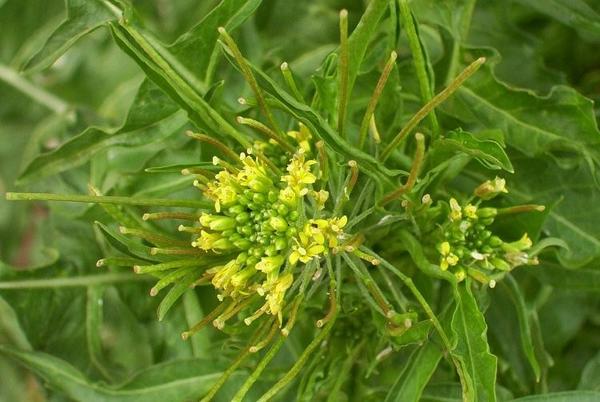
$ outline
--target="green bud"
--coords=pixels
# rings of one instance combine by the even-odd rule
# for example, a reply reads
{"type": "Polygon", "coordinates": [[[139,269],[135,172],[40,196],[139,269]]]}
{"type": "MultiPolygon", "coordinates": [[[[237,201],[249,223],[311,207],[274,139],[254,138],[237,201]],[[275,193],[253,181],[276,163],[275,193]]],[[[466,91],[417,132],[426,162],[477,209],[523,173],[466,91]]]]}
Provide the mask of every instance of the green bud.
{"type": "Polygon", "coordinates": [[[503,244],[503,240],[497,236],[494,235],[489,238],[488,243],[491,247],[497,247],[502,245],[503,244]]]}
{"type": "Polygon", "coordinates": [[[272,203],[276,202],[278,198],[278,193],[272,190],[269,192],[267,197],[269,202],[272,203]]]}
{"type": "Polygon", "coordinates": [[[236,216],[241,213],[243,213],[246,209],[244,206],[240,205],[236,205],[229,208],[228,207],[228,212],[232,215],[236,216]]]}
{"type": "Polygon", "coordinates": [[[510,271],[511,267],[510,266],[507,262],[502,259],[498,258],[492,258],[490,262],[491,262],[494,267],[500,270],[505,271],[510,271]]]}
{"type": "Polygon", "coordinates": [[[265,250],[265,254],[268,256],[273,256],[277,254],[277,250],[275,246],[276,245],[269,245],[265,250]]]}
{"type": "Polygon", "coordinates": [[[285,249],[287,246],[287,241],[286,239],[282,237],[278,237],[275,241],[275,249],[279,251],[285,249]]]}
{"type": "Polygon", "coordinates": [[[245,250],[249,249],[252,244],[251,241],[250,241],[246,239],[240,239],[238,240],[237,240],[233,243],[236,247],[240,249],[245,250]]]}
{"type": "Polygon", "coordinates": [[[477,211],[477,216],[480,218],[494,218],[497,214],[497,209],[495,208],[488,207],[486,208],[479,208],[477,211]]]}
{"type": "Polygon", "coordinates": [[[236,215],[235,216],[236,223],[237,222],[241,224],[248,222],[250,219],[250,214],[247,212],[241,212],[236,215]]]}
{"type": "Polygon", "coordinates": [[[273,229],[279,232],[284,232],[288,229],[288,225],[285,219],[284,219],[280,217],[271,217],[269,221],[270,224],[273,229]]]}
{"type": "Polygon", "coordinates": [[[279,204],[277,208],[277,213],[282,216],[284,216],[288,214],[289,210],[289,208],[284,204],[279,204]]]}
{"type": "Polygon", "coordinates": [[[297,233],[297,229],[294,227],[289,227],[286,232],[286,236],[290,238],[295,236],[297,233]]]}
{"type": "Polygon", "coordinates": [[[289,214],[289,219],[292,221],[296,221],[299,217],[299,215],[297,211],[291,211],[289,214]]]}
{"type": "Polygon", "coordinates": [[[260,193],[255,193],[252,198],[253,202],[257,204],[263,204],[266,202],[267,198],[264,194],[260,193]]]}
{"type": "Polygon", "coordinates": [[[215,216],[210,223],[209,226],[211,230],[219,231],[223,231],[229,229],[233,229],[235,226],[235,219],[231,218],[232,217],[220,216],[215,216]]]}

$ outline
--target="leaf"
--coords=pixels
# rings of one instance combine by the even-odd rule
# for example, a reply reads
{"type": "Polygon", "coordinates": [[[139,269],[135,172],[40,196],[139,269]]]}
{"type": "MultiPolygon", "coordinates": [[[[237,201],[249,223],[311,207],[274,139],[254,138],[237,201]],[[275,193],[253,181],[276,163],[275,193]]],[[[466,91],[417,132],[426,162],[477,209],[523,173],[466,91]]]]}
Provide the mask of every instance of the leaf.
{"type": "Polygon", "coordinates": [[[462,380],[467,382],[470,394],[464,396],[467,401],[496,401],[496,395],[495,386],[496,382],[497,358],[491,354],[486,335],[487,327],[485,320],[470,289],[470,283],[458,285],[456,291],[456,308],[452,318],[451,327],[456,337],[456,346],[452,353],[461,363],[464,369],[464,373],[470,377],[462,380]]]}
{"type": "Polygon", "coordinates": [[[371,0],[366,9],[358,24],[348,39],[348,81],[349,89],[348,93],[351,94],[357,75],[358,75],[361,63],[370,44],[373,36],[376,30],[379,26],[378,22],[380,20],[387,8],[388,0],[371,0]]]}
{"type": "Polygon", "coordinates": [[[593,171],[600,162],[600,135],[594,114],[592,102],[567,86],[556,86],[545,96],[539,96],[528,90],[510,87],[497,79],[493,71],[493,65],[497,62],[496,58],[485,65],[464,84],[443,106],[444,110],[458,117],[462,120],[489,129],[501,129],[505,134],[507,145],[516,149],[530,157],[541,156],[551,154],[560,159],[564,153],[576,153],[585,157],[578,161],[586,161],[593,171]]]}
{"type": "Polygon", "coordinates": [[[474,157],[484,166],[490,169],[503,169],[511,173],[515,172],[508,157],[500,144],[495,141],[486,139],[479,139],[473,134],[458,129],[446,133],[443,138],[436,141],[435,144],[447,149],[457,150],[474,157]]]}
{"type": "Polygon", "coordinates": [[[39,71],[50,66],[67,50],[76,42],[81,38],[109,21],[114,20],[121,17],[120,9],[111,4],[109,0],[66,0],[67,17],[55,31],[50,36],[44,45],[26,64],[25,69],[29,72],[39,71]]]}
{"type": "Polygon", "coordinates": [[[600,400],[600,392],[586,391],[569,391],[567,392],[563,392],[549,393],[541,395],[535,395],[514,399],[508,402],[595,402],[600,400]]]}
{"type": "Polygon", "coordinates": [[[0,337],[3,341],[8,340],[10,344],[25,350],[31,350],[32,348],[20,324],[16,313],[12,307],[0,296],[0,337]]]}
{"type": "Polygon", "coordinates": [[[539,267],[529,270],[530,273],[543,283],[562,289],[567,289],[581,291],[596,292],[600,292],[600,270],[596,269],[586,269],[582,268],[576,269],[570,269],[562,267],[560,265],[548,262],[543,262],[539,267]]]}
{"type": "Polygon", "coordinates": [[[183,111],[175,112],[176,108],[167,102],[163,102],[164,96],[159,89],[150,84],[141,86],[126,119],[122,127],[116,130],[91,127],[69,140],[53,151],[41,155],[34,159],[25,169],[18,180],[21,184],[45,177],[80,165],[88,161],[90,157],[100,151],[111,147],[120,146],[133,147],[161,140],[176,133],[180,133],[187,123],[187,117],[183,111]]]}
{"type": "Polygon", "coordinates": [[[159,305],[157,313],[159,321],[162,321],[165,316],[174,304],[186,291],[190,290],[190,286],[198,279],[198,273],[193,272],[178,280],[171,288],[167,294],[163,299],[159,305]]]}
{"type": "Polygon", "coordinates": [[[216,64],[215,58],[218,53],[217,40],[219,36],[217,28],[223,26],[230,32],[239,26],[255,12],[263,0],[223,0],[195,26],[176,40],[169,48],[170,52],[192,73],[204,80],[204,85],[209,85],[211,76],[216,64]]]}
{"type": "Polygon", "coordinates": [[[587,390],[600,391],[600,351],[596,356],[589,360],[585,366],[582,372],[581,377],[577,386],[577,390],[587,390]]]}
{"type": "Polygon", "coordinates": [[[440,348],[431,342],[425,342],[425,344],[414,351],[409,360],[387,394],[385,402],[392,402],[415,401],[420,400],[422,392],[436,369],[442,357],[442,352],[440,348]]]}
{"type": "Polygon", "coordinates": [[[501,283],[503,288],[509,295],[517,312],[517,316],[519,324],[520,336],[522,349],[534,372],[537,382],[540,382],[541,372],[540,364],[538,361],[535,352],[532,338],[532,334],[529,322],[529,312],[523,295],[515,279],[509,274],[504,279],[501,283]]]}
{"type": "Polygon", "coordinates": [[[596,12],[582,0],[516,0],[521,4],[527,7],[531,7],[540,13],[544,14],[574,29],[585,39],[596,42],[600,42],[600,15],[596,12]]]}
{"type": "Polygon", "coordinates": [[[390,340],[395,348],[406,346],[412,344],[420,344],[427,341],[427,338],[433,326],[432,322],[429,320],[425,320],[413,324],[410,328],[406,329],[402,334],[395,336],[391,336],[390,340]]]}
{"type": "Polygon", "coordinates": [[[140,372],[127,382],[117,386],[110,386],[100,383],[94,383],[74,367],[65,361],[41,352],[28,352],[0,346],[0,353],[11,357],[40,376],[54,388],[58,389],[70,398],[79,401],[110,402],[159,402],[166,401],[173,402],[197,399],[207,392],[212,383],[221,375],[221,371],[215,371],[212,364],[204,359],[182,360],[156,365],[140,372]]]}
{"type": "Polygon", "coordinates": [[[600,202],[600,193],[591,172],[584,166],[566,169],[560,167],[551,158],[535,158],[513,157],[512,161],[515,167],[515,174],[508,183],[509,195],[513,200],[519,203],[531,203],[542,204],[548,207],[547,218],[544,224],[544,232],[549,236],[561,238],[568,245],[568,249],[561,249],[558,254],[560,262],[570,268],[581,267],[600,256],[600,215],[592,213],[600,202]]]}

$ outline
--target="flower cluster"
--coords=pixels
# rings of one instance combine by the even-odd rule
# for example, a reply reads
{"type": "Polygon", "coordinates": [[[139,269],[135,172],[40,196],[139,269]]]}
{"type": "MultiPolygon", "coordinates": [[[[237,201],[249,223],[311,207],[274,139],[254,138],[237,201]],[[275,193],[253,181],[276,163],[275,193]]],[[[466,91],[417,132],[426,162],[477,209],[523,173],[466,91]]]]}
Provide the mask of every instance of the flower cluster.
{"type": "Polygon", "coordinates": [[[486,181],[476,189],[474,193],[478,200],[473,203],[466,203],[462,205],[454,198],[449,199],[446,222],[440,227],[441,233],[441,240],[437,245],[440,269],[453,272],[457,279],[461,281],[468,275],[493,287],[496,278],[520,265],[533,265],[538,263],[537,258],[530,256],[527,252],[533,244],[526,233],[519,240],[512,242],[506,242],[492,232],[489,227],[494,221],[498,213],[498,209],[490,207],[481,207],[481,201],[490,199],[502,193],[507,192],[504,180],[497,178],[492,181],[486,181]]]}
{"type": "Polygon", "coordinates": [[[307,158],[303,147],[289,161],[284,175],[280,177],[249,152],[240,154],[241,169],[216,158],[212,162],[224,168],[203,186],[205,196],[214,201],[214,213],[202,213],[199,219],[200,228],[180,227],[180,230],[199,232],[191,245],[207,252],[232,257],[227,263],[210,268],[205,274],[219,292],[219,300],[229,297],[235,301],[245,299],[255,294],[264,297],[265,303],[251,316],[244,320],[249,324],[264,313],[277,316],[281,325],[285,294],[294,281],[293,269],[298,262],[305,263],[320,256],[337,245],[347,218],[315,219],[306,219],[303,197],[312,197],[318,205],[326,200],[327,193],[312,191],[311,186],[317,179],[311,170],[316,161],[307,158]]]}

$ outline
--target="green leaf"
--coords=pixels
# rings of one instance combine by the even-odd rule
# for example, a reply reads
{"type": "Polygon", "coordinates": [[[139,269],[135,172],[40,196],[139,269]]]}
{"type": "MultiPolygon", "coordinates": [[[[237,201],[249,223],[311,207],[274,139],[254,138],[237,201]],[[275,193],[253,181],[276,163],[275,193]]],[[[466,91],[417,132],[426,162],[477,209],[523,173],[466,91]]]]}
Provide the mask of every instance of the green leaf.
{"type": "Polygon", "coordinates": [[[596,42],[600,42],[600,15],[582,0],[515,0],[526,7],[530,7],[541,13],[551,17],[564,24],[574,29],[585,39],[596,42]]]}
{"type": "Polygon", "coordinates": [[[539,96],[531,91],[511,87],[497,79],[493,71],[493,66],[498,58],[486,64],[458,90],[456,94],[443,105],[444,110],[458,117],[462,120],[489,129],[501,129],[505,134],[507,145],[516,149],[530,157],[552,154],[557,159],[563,158],[565,153],[576,153],[585,157],[579,161],[586,161],[593,171],[600,162],[600,135],[594,114],[592,102],[571,88],[564,86],[555,86],[547,96],[539,96]]]}
{"type": "Polygon", "coordinates": [[[562,289],[567,289],[579,291],[596,292],[600,292],[600,269],[584,269],[586,268],[572,269],[564,268],[557,264],[549,262],[544,262],[539,266],[528,271],[543,283],[562,289]]]}
{"type": "Polygon", "coordinates": [[[463,373],[467,374],[470,378],[462,378],[468,385],[469,394],[463,396],[466,401],[496,401],[496,383],[497,357],[491,354],[486,334],[487,328],[484,318],[470,289],[470,283],[457,285],[456,296],[456,308],[452,318],[451,327],[456,337],[456,346],[452,353],[461,363],[463,367],[463,373]]]}
{"type": "Polygon", "coordinates": [[[176,133],[181,133],[187,123],[187,117],[183,111],[175,112],[175,108],[170,104],[164,101],[164,95],[154,85],[149,84],[141,86],[131,109],[123,126],[118,129],[104,129],[91,127],[69,140],[53,151],[41,155],[34,159],[25,169],[18,180],[21,184],[55,174],[80,165],[88,161],[91,156],[105,149],[117,146],[132,147],[162,140],[176,133]]]}
{"type": "Polygon", "coordinates": [[[222,372],[214,370],[213,365],[205,359],[183,360],[156,365],[140,372],[127,382],[117,386],[108,386],[102,383],[93,382],[74,367],[62,360],[47,354],[39,352],[28,352],[0,346],[0,353],[10,357],[31,370],[41,377],[54,388],[59,390],[70,398],[79,401],[110,402],[158,402],[167,401],[171,402],[186,401],[200,398],[220,376],[222,372]]]}
{"type": "Polygon", "coordinates": [[[570,391],[566,392],[560,392],[529,396],[521,398],[514,399],[508,402],[595,402],[600,400],[600,392],[586,391],[570,391]]]}
{"type": "Polygon", "coordinates": [[[162,321],[165,316],[174,304],[186,291],[190,290],[190,286],[198,279],[198,273],[193,272],[178,280],[171,288],[167,294],[163,299],[159,305],[157,313],[159,321],[162,321]]]}
{"type": "Polygon", "coordinates": [[[409,360],[389,391],[384,402],[392,402],[415,401],[420,400],[422,392],[436,369],[442,357],[442,352],[440,348],[431,342],[426,342],[423,346],[414,351],[409,360]]]}
{"type": "Polygon", "coordinates": [[[457,129],[447,133],[435,143],[445,149],[453,150],[457,150],[476,158],[482,165],[490,169],[503,169],[512,173],[514,170],[512,165],[502,146],[495,141],[487,139],[479,139],[473,134],[457,129]]]}
{"type": "Polygon", "coordinates": [[[67,17],[55,31],[50,36],[44,45],[26,64],[25,69],[29,72],[38,71],[51,65],[76,42],[81,38],[107,22],[121,17],[121,13],[119,9],[113,5],[109,0],[66,0],[67,17]]]}
{"type": "Polygon", "coordinates": [[[535,353],[529,319],[530,314],[526,305],[524,297],[515,279],[509,274],[501,282],[502,288],[506,290],[510,297],[517,312],[517,316],[519,324],[521,343],[523,351],[532,368],[536,378],[536,381],[540,382],[541,372],[540,364],[538,361],[535,353]]]}
{"type": "Polygon", "coordinates": [[[380,26],[378,23],[386,10],[388,5],[388,0],[371,0],[360,21],[348,39],[348,81],[349,89],[348,93],[351,94],[354,83],[359,72],[360,67],[366,52],[370,45],[376,31],[380,26]]]}

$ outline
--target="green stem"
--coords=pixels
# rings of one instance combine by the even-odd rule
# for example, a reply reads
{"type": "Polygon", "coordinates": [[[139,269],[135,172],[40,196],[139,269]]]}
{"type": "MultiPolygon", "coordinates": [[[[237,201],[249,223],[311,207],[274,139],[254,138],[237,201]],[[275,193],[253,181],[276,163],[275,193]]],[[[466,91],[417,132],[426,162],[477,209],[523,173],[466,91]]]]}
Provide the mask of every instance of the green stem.
{"type": "Polygon", "coordinates": [[[224,27],[220,27],[218,31],[226,45],[230,50],[237,63],[240,68],[242,74],[250,86],[256,97],[259,107],[273,129],[277,133],[281,132],[267,103],[253,73],[251,68],[233,39],[227,32],[224,27]]]}
{"type": "Polygon", "coordinates": [[[345,136],[345,122],[348,99],[349,83],[349,66],[348,25],[348,13],[345,9],[340,11],[340,19],[339,23],[340,37],[340,44],[338,70],[339,83],[338,106],[338,133],[343,139],[345,136]]]}
{"type": "MultiPolygon", "coordinates": [[[[413,17],[407,0],[399,0],[399,5],[402,21],[407,34],[410,49],[413,56],[413,62],[419,84],[423,104],[429,103],[433,96],[433,92],[430,84],[424,57],[424,53],[415,26],[413,17]]],[[[430,109],[429,116],[431,122],[432,130],[435,136],[439,133],[439,124],[434,110],[430,109]]]]}
{"type": "Polygon", "coordinates": [[[28,96],[40,104],[51,110],[57,114],[63,114],[69,110],[70,106],[64,101],[40,87],[34,85],[12,69],[0,63],[0,79],[28,96]]]}
{"type": "Polygon", "coordinates": [[[460,37],[454,39],[451,53],[451,57],[445,81],[446,85],[450,83],[456,74],[456,70],[458,69],[460,56],[460,49],[462,44],[466,41],[470,28],[473,13],[477,0],[466,0],[466,4],[464,6],[464,11],[461,18],[460,25],[460,37]]]}
{"type": "Polygon", "coordinates": [[[67,278],[38,279],[34,280],[10,281],[0,282],[0,289],[32,289],[47,288],[70,287],[84,287],[96,285],[117,283],[122,282],[146,281],[152,278],[143,277],[128,273],[111,273],[107,274],[91,275],[67,278]]]}
{"type": "MultiPolygon", "coordinates": [[[[359,148],[362,149],[368,133],[370,123],[373,122],[373,126],[375,126],[374,119],[374,112],[379,99],[384,88],[390,73],[395,64],[395,61],[397,57],[397,52],[392,51],[376,85],[375,89],[370,99],[359,130],[359,148]]],[[[376,128],[374,132],[377,132],[376,128]]]]}
{"type": "Polygon", "coordinates": [[[398,198],[411,190],[416,182],[417,178],[422,166],[425,152],[425,143],[424,136],[418,132],[415,136],[416,142],[417,143],[414,160],[406,183],[394,191],[384,197],[381,203],[383,205],[389,202],[398,198]]]}
{"type": "Polygon", "coordinates": [[[296,377],[308,359],[317,347],[320,346],[325,339],[329,334],[336,320],[337,312],[334,312],[333,317],[307,347],[292,367],[275,385],[259,398],[258,402],[266,402],[270,400],[296,377]]]}
{"type": "Polygon", "coordinates": [[[254,383],[256,382],[266,367],[275,356],[283,344],[286,338],[280,335],[277,340],[261,360],[255,369],[247,379],[242,386],[235,395],[232,400],[232,402],[241,402],[254,383]]]}
{"type": "Polygon", "coordinates": [[[393,151],[400,143],[429,113],[432,110],[444,101],[451,95],[471,76],[478,70],[485,61],[483,56],[472,63],[455,78],[448,87],[434,97],[414,115],[384,150],[381,156],[381,160],[384,161],[390,156],[393,151]]]}
{"type": "Polygon", "coordinates": [[[46,193],[23,193],[7,192],[6,199],[10,201],[49,201],[72,202],[86,203],[109,204],[114,204],[138,206],[150,206],[179,207],[208,209],[212,208],[212,203],[207,201],[193,200],[169,199],[138,198],[118,196],[97,196],[75,195],[70,195],[46,193]]]}
{"type": "Polygon", "coordinates": [[[287,62],[283,62],[280,67],[283,77],[287,85],[296,99],[301,102],[305,102],[304,98],[298,88],[294,79],[293,74],[287,62]]]}

